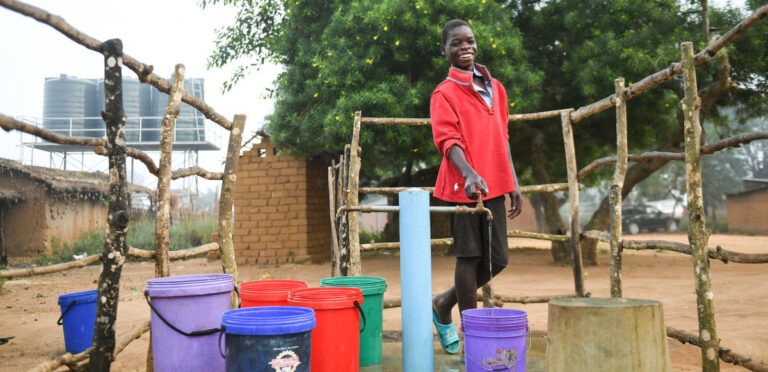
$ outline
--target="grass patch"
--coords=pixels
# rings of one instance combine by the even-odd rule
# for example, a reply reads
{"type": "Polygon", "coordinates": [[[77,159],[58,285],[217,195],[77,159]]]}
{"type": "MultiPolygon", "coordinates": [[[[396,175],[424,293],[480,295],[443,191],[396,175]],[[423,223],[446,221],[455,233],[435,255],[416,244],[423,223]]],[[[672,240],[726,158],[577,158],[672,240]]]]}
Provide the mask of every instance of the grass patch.
{"type": "MultiPolygon", "coordinates": [[[[103,252],[105,239],[103,228],[85,232],[71,243],[64,242],[57,237],[53,237],[51,242],[54,254],[38,258],[32,261],[38,265],[47,265],[73,261],[73,256],[85,253],[89,256],[103,252]]],[[[170,226],[170,250],[182,250],[210,243],[210,237],[216,228],[216,216],[212,215],[201,218],[183,219],[170,226]]],[[[154,251],[155,218],[143,218],[129,223],[126,240],[128,245],[135,248],[154,251]]]]}

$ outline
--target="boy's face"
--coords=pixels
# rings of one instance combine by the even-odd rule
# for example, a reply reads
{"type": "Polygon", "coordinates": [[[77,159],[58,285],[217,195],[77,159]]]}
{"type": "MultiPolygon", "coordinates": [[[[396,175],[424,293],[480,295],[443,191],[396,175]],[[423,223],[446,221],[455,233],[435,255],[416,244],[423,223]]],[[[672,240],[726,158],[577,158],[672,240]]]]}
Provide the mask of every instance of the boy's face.
{"type": "Polygon", "coordinates": [[[449,34],[447,44],[441,47],[442,54],[446,56],[453,66],[466,70],[472,70],[474,60],[477,53],[477,47],[473,32],[468,26],[461,26],[452,30],[449,34]]]}

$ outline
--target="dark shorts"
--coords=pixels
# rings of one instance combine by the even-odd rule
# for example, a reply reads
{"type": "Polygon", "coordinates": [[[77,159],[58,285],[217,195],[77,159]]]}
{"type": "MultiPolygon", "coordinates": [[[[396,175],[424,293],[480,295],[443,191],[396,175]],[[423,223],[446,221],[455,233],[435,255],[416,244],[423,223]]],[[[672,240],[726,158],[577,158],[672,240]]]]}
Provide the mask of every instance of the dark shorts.
{"type": "MultiPolygon", "coordinates": [[[[484,262],[488,262],[489,252],[488,242],[489,238],[487,214],[451,214],[451,229],[454,241],[454,248],[456,257],[481,257],[484,262]]],[[[492,263],[503,267],[507,266],[509,253],[507,235],[505,197],[503,196],[484,201],[484,206],[491,210],[493,216],[491,238],[491,251],[492,263]]],[[[449,203],[455,206],[475,207],[477,203],[449,203]]]]}

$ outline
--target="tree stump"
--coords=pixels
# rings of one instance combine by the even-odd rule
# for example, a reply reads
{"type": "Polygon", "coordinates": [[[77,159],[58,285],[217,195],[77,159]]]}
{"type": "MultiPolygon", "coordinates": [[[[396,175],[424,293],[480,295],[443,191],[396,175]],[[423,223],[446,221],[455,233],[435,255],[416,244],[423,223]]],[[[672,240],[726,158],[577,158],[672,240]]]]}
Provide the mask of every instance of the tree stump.
{"type": "Polygon", "coordinates": [[[621,298],[562,298],[549,301],[549,307],[546,370],[550,372],[571,371],[641,371],[656,372],[671,371],[669,354],[662,307],[659,301],[621,298]]]}

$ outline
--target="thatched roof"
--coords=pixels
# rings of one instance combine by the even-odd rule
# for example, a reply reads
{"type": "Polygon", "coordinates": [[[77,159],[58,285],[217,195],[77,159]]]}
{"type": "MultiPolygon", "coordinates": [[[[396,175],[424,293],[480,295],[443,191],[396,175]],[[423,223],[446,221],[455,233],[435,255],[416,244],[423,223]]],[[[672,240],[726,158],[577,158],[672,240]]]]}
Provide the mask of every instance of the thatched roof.
{"type": "MultiPolygon", "coordinates": [[[[0,177],[8,175],[12,177],[26,177],[46,185],[50,191],[67,194],[90,194],[96,196],[104,196],[108,194],[109,188],[109,177],[106,173],[96,172],[66,171],[58,169],[27,165],[21,163],[13,160],[0,158],[0,177]]],[[[129,185],[129,190],[134,191],[150,192],[152,191],[142,186],[134,185],[129,185]]]]}
{"type": "Polygon", "coordinates": [[[0,189],[0,202],[9,202],[14,203],[24,199],[22,194],[14,190],[6,189],[0,189]]]}

